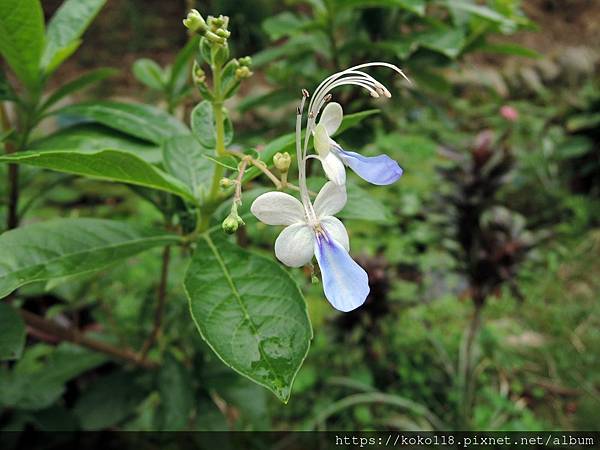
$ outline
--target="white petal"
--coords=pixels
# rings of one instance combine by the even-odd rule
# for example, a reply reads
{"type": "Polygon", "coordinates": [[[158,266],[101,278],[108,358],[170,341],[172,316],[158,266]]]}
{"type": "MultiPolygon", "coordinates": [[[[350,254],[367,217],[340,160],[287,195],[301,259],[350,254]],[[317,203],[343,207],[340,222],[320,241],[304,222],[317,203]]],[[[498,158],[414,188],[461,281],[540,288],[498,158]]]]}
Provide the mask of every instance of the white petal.
{"type": "Polygon", "coordinates": [[[332,102],[327,104],[322,113],[318,124],[323,124],[329,136],[332,136],[338,129],[342,122],[343,116],[343,111],[340,103],[332,102]]]}
{"type": "Polygon", "coordinates": [[[326,157],[329,153],[331,145],[331,141],[327,130],[324,125],[319,123],[315,128],[314,133],[314,146],[316,151],[320,157],[326,157]]]}
{"type": "Polygon", "coordinates": [[[275,245],[275,252],[276,256],[281,262],[290,267],[300,267],[308,263],[312,259],[314,252],[314,246],[315,236],[313,231],[308,225],[298,223],[286,227],[280,234],[276,240],[275,245]]]}
{"type": "Polygon", "coordinates": [[[329,181],[322,187],[315,200],[314,205],[314,209],[319,217],[326,216],[332,216],[342,210],[346,203],[347,197],[345,185],[339,185],[333,182],[329,181]]]}
{"type": "Polygon", "coordinates": [[[349,244],[349,239],[346,228],[340,220],[333,216],[328,216],[320,218],[320,223],[328,235],[344,247],[345,250],[349,252],[350,249],[349,244]]]}
{"type": "Polygon", "coordinates": [[[259,196],[251,205],[251,212],[262,222],[269,225],[289,225],[300,222],[305,222],[305,216],[304,209],[301,202],[292,196],[282,192],[269,192],[259,196]]]}
{"type": "Polygon", "coordinates": [[[329,180],[330,180],[337,185],[342,186],[345,184],[346,178],[345,168],[342,162],[333,152],[329,152],[325,157],[319,157],[323,168],[329,180]]]}

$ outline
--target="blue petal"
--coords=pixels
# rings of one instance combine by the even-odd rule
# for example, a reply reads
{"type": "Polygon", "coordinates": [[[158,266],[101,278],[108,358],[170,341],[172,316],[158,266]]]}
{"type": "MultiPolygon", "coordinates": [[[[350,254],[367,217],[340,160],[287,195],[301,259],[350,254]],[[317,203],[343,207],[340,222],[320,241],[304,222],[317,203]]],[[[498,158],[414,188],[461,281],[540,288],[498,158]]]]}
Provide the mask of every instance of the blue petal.
{"type": "Polygon", "coordinates": [[[388,185],[393,183],[399,179],[402,175],[403,171],[396,161],[385,155],[380,155],[373,157],[366,157],[354,152],[346,151],[339,147],[335,148],[340,159],[364,180],[376,185],[388,185]]]}
{"type": "Polygon", "coordinates": [[[318,234],[315,246],[315,254],[321,270],[325,295],[334,308],[343,312],[349,312],[361,306],[365,301],[370,290],[368,282],[368,275],[351,257],[347,251],[337,242],[327,235],[318,234]]]}

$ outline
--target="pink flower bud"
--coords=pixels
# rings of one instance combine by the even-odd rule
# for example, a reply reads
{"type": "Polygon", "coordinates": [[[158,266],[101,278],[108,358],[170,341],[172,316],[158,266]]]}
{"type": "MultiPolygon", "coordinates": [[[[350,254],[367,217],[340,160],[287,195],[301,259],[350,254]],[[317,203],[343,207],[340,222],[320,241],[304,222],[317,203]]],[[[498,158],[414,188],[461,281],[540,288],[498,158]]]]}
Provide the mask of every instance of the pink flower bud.
{"type": "Polygon", "coordinates": [[[506,105],[505,105],[500,108],[500,113],[504,119],[505,119],[511,122],[515,122],[519,119],[519,114],[518,110],[513,107],[506,105]]]}

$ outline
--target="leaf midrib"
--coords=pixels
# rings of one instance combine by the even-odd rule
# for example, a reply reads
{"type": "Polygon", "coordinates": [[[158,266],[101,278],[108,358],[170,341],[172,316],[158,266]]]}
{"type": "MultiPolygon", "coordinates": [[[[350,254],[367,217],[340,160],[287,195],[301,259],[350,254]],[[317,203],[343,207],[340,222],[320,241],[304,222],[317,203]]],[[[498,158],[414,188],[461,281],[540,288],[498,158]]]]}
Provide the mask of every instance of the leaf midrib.
{"type": "Polygon", "coordinates": [[[269,367],[272,374],[283,384],[286,382],[277,374],[272,365],[268,356],[264,352],[259,338],[260,334],[251,319],[247,309],[228,270],[217,249],[209,235],[207,234],[203,236],[208,245],[215,257],[238,303],[244,314],[244,318],[248,321],[250,327],[257,341],[259,353],[269,367]]]}

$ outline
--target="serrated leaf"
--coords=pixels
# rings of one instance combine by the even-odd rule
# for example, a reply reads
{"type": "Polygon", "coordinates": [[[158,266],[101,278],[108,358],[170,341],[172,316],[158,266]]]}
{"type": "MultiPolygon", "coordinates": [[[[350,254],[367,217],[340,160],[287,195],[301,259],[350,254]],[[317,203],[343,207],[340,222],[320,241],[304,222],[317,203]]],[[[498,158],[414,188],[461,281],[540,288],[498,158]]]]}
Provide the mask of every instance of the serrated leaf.
{"type": "Polygon", "coordinates": [[[0,162],[37,166],[61,172],[71,173],[88,177],[111,181],[127,183],[147,187],[172,193],[190,201],[194,202],[195,198],[185,184],[133,154],[125,151],[108,149],[98,151],[46,150],[41,152],[29,151],[0,157],[0,162]]]}
{"type": "Polygon", "coordinates": [[[163,140],[173,136],[190,134],[189,130],[181,121],[160,109],[149,105],[134,103],[125,103],[108,101],[75,104],[52,112],[52,113],[75,117],[87,121],[97,122],[108,127],[122,132],[160,145],[163,140]]]}
{"type": "Polygon", "coordinates": [[[93,19],[104,5],[107,0],[65,0],[49,22],[46,37],[46,44],[41,61],[41,66],[47,73],[51,72],[63,62],[79,46],[80,38],[93,19]]]}
{"type": "MultiPolygon", "coordinates": [[[[191,126],[193,132],[204,148],[213,149],[216,147],[216,138],[215,121],[213,113],[212,105],[209,101],[204,100],[194,108],[191,114],[191,126]]],[[[233,138],[233,127],[229,118],[224,113],[224,144],[229,145],[233,138]]]]}
{"type": "Polygon", "coordinates": [[[50,221],[31,225],[8,231],[0,235],[0,299],[19,287],[32,282],[85,273],[102,269],[113,263],[154,247],[177,243],[180,237],[151,230],[135,225],[117,221],[97,219],[56,219],[50,221]]]}
{"type": "Polygon", "coordinates": [[[181,136],[168,139],[163,146],[163,161],[165,169],[172,175],[186,184],[194,196],[198,197],[199,191],[201,186],[210,182],[213,169],[212,164],[204,156],[207,152],[193,136],[181,136]]]}
{"type": "Polygon", "coordinates": [[[199,241],[186,275],[184,284],[190,304],[190,311],[201,335],[223,362],[241,374],[272,391],[281,401],[288,402],[293,381],[309,349],[312,331],[303,297],[296,283],[280,265],[272,260],[249,252],[220,237],[214,240],[205,234],[199,241]]]}
{"type": "Polygon", "coordinates": [[[148,142],[97,124],[80,124],[60,129],[54,133],[33,142],[28,146],[28,150],[51,150],[62,149],[71,151],[75,150],[89,153],[93,153],[104,149],[112,149],[119,150],[135,154],[147,162],[154,164],[162,162],[162,149],[158,146],[148,142]]]}
{"type": "Polygon", "coordinates": [[[0,303],[0,361],[19,359],[21,356],[25,342],[25,328],[23,320],[19,313],[10,305],[4,303],[0,303]]]}
{"type": "Polygon", "coordinates": [[[44,23],[43,12],[39,0],[1,0],[0,5],[0,53],[4,58],[19,80],[25,84],[28,88],[33,89],[39,85],[41,79],[39,67],[44,43],[44,23]]]}

